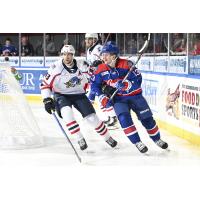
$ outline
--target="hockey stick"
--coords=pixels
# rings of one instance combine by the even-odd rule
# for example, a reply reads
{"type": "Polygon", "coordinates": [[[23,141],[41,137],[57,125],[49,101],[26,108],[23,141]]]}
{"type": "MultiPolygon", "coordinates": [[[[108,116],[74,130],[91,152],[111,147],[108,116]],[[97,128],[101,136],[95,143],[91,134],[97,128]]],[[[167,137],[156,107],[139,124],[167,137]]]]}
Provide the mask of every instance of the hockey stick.
{"type": "MultiPolygon", "coordinates": [[[[135,67],[139,61],[143,54],[146,50],[148,47],[148,46],[150,39],[150,33],[148,33],[148,35],[147,39],[144,43],[144,44],[140,50],[139,50],[137,54],[138,54],[137,61],[136,59],[135,63],[130,62],[132,63],[131,64],[130,68],[128,72],[122,81],[122,83],[125,82],[128,77],[135,67]]],[[[109,100],[110,101],[112,100],[118,91],[120,89],[116,89],[112,95],[111,96],[109,100]]],[[[128,63],[129,65],[129,62],[128,63]]]]}
{"type": "Polygon", "coordinates": [[[59,126],[61,130],[67,139],[75,153],[80,163],[81,163],[81,159],[73,145],[70,140],[62,126],[55,113],[54,111],[53,115],[55,119],[57,122],[57,123],[59,126]]]}

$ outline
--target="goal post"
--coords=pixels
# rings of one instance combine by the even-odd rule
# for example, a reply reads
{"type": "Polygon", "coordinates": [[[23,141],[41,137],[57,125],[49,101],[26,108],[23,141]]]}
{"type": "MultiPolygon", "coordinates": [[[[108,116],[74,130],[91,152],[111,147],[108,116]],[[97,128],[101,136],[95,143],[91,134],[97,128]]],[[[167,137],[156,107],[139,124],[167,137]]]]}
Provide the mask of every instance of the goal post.
{"type": "Polygon", "coordinates": [[[31,109],[28,103],[19,83],[15,78],[11,71],[11,67],[10,67],[9,63],[0,63],[0,149],[21,149],[38,147],[43,145],[43,137],[35,119],[31,109]]]}

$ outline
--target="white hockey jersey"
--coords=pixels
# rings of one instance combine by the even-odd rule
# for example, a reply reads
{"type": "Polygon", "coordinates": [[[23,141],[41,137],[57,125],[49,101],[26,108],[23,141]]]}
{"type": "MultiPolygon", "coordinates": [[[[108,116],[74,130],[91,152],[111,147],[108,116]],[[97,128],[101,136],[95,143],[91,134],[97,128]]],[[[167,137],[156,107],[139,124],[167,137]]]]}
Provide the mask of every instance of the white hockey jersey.
{"type": "Polygon", "coordinates": [[[87,52],[86,59],[89,65],[91,66],[94,61],[96,60],[100,60],[100,54],[102,49],[102,45],[98,44],[88,49],[87,52]]]}
{"type": "Polygon", "coordinates": [[[83,73],[77,68],[73,72],[69,72],[64,66],[62,60],[58,61],[54,63],[54,68],[49,68],[48,72],[44,78],[43,78],[41,86],[41,92],[43,99],[49,97],[50,97],[52,92],[56,92],[62,94],[81,94],[85,93],[85,89],[88,83],[87,79],[83,73]]]}
{"type": "Polygon", "coordinates": [[[90,67],[92,67],[93,62],[96,60],[100,60],[100,54],[102,49],[102,45],[98,44],[95,45],[91,47],[87,50],[86,59],[86,63],[89,65],[84,64],[80,67],[79,68],[85,75],[89,80],[91,76],[91,73],[88,71],[90,71],[90,67]]]}

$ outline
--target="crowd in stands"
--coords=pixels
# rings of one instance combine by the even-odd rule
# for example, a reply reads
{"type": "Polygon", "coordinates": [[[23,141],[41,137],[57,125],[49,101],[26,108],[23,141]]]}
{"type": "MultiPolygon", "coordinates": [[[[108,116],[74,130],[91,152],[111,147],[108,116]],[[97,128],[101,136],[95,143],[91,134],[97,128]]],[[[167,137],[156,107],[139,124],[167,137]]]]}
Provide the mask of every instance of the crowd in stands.
{"type": "MultiPolygon", "coordinates": [[[[42,39],[37,41],[37,43],[35,49],[34,49],[32,44],[30,43],[28,35],[22,35],[21,37],[21,56],[43,56],[45,53],[45,56],[58,56],[59,54],[60,53],[56,50],[54,41],[51,39],[51,35],[50,34],[46,34],[45,37],[45,52],[44,49],[44,43],[42,39]]],[[[12,44],[12,40],[8,37],[7,37],[2,45],[0,45],[0,55],[3,56],[17,56],[20,54],[19,52],[19,48],[15,46],[12,44]]]]}
{"type": "MultiPolygon", "coordinates": [[[[66,44],[72,44],[76,47],[76,56],[85,56],[86,49],[84,39],[78,41],[74,41],[67,39],[62,40],[59,46],[54,40],[51,34],[45,34],[45,40],[41,35],[41,38],[37,40],[33,46],[30,41],[30,36],[27,34],[21,34],[21,42],[20,49],[17,41],[18,45],[14,45],[12,40],[9,36],[2,42],[0,34],[0,56],[20,56],[18,55],[25,56],[60,56],[60,49],[66,44]]],[[[165,53],[166,55],[170,51],[170,55],[187,55],[187,33],[169,33],[171,34],[163,33],[155,33],[151,34],[151,38],[148,49],[147,49],[146,53],[155,54],[165,53]]],[[[148,34],[143,33],[141,34],[119,34],[117,38],[114,33],[110,36],[117,42],[119,46],[121,51],[121,55],[132,54],[132,55],[136,54],[143,44],[146,39],[148,34]]],[[[192,37],[188,39],[193,41],[189,41],[189,55],[200,55],[200,34],[188,34],[192,37]]]]}

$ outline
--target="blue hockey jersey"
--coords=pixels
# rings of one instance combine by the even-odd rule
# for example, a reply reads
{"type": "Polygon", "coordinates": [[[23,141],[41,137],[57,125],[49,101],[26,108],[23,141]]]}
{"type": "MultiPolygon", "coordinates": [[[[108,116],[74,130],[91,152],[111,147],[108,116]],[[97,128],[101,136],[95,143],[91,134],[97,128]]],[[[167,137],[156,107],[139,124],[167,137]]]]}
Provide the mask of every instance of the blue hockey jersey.
{"type": "MultiPolygon", "coordinates": [[[[119,80],[123,80],[127,73],[129,72],[130,68],[126,59],[122,59],[118,58],[114,69],[104,63],[99,65],[92,78],[91,77],[92,83],[92,90],[96,92],[97,96],[99,96],[103,94],[102,89],[102,85],[106,84],[107,85],[111,86],[116,89],[116,84],[119,80]]],[[[142,81],[142,77],[140,72],[139,72],[137,68],[134,68],[134,69],[130,74],[127,79],[124,83],[125,86],[126,84],[126,90],[121,90],[117,92],[116,96],[120,96],[122,97],[127,96],[131,96],[142,93],[141,85],[142,81]]]]}

